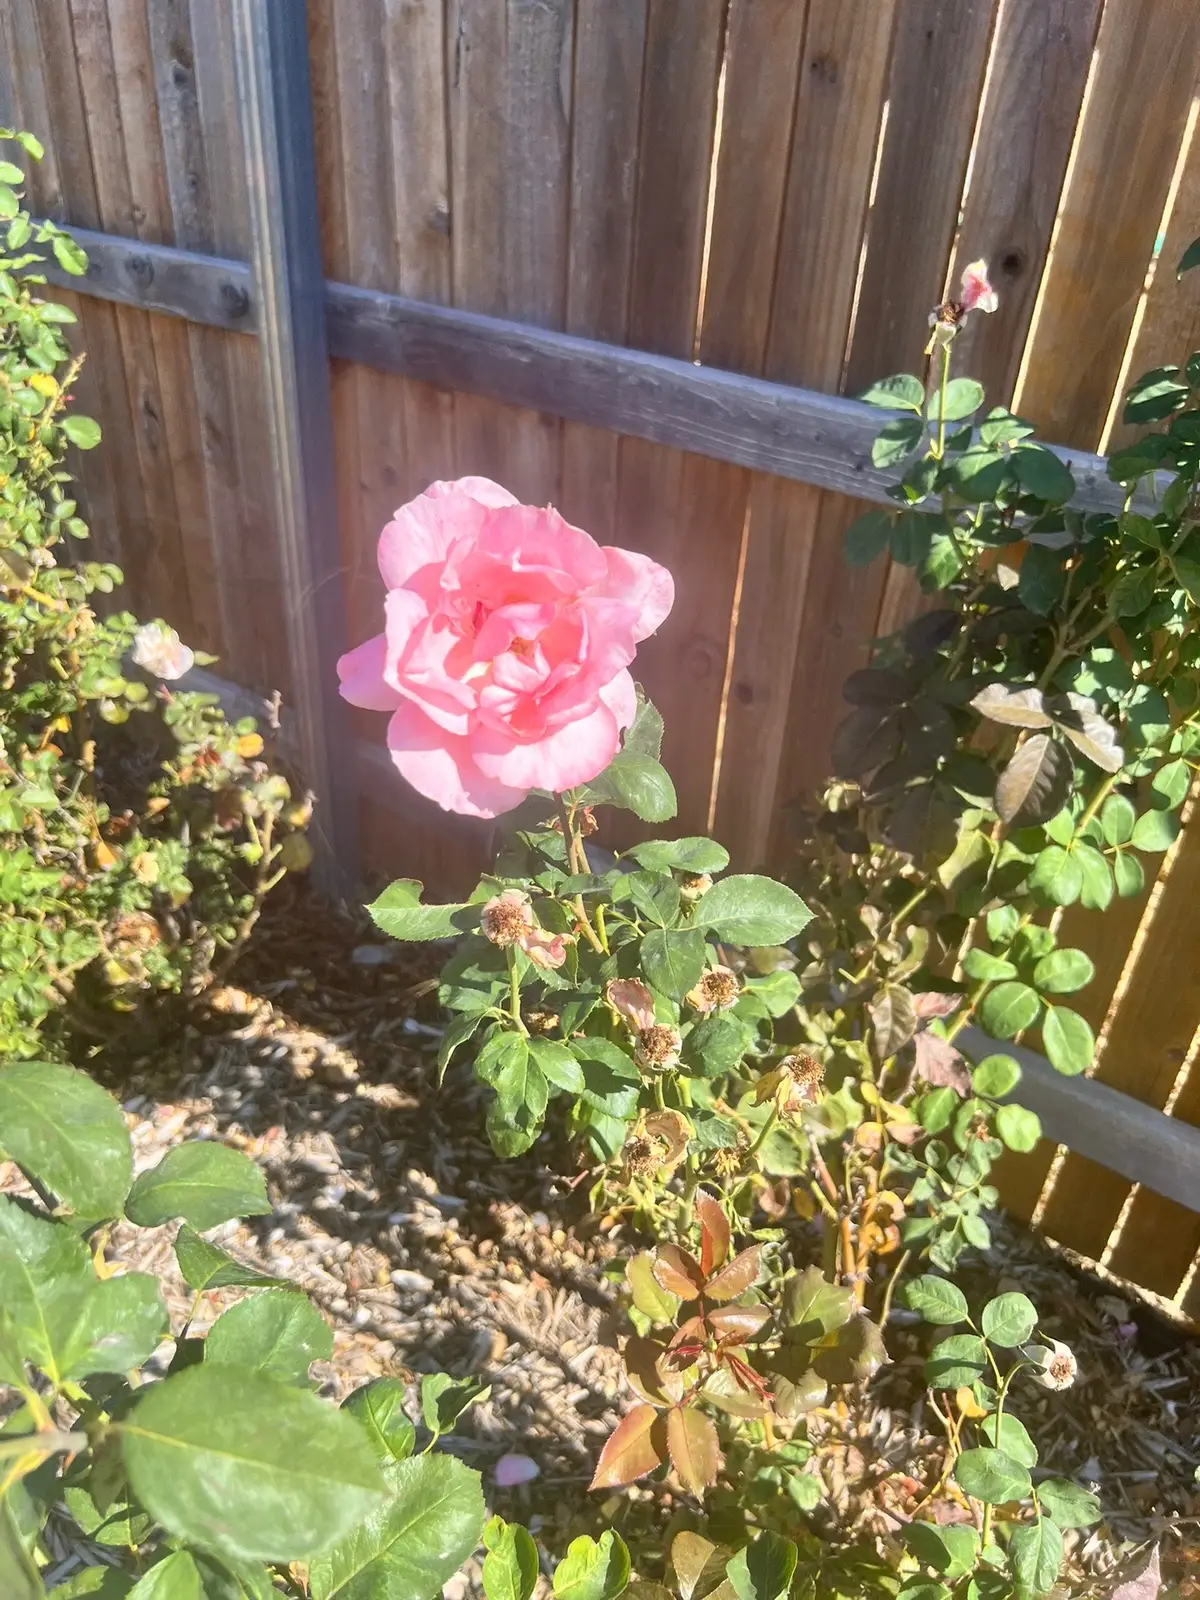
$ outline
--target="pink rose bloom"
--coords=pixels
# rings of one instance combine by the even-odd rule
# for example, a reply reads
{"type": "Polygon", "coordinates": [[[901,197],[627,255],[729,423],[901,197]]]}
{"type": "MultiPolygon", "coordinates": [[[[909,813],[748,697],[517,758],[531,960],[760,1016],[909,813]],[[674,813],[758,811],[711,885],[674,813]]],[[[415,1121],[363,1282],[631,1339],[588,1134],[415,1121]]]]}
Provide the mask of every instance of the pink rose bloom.
{"type": "Polygon", "coordinates": [[[520,505],[501,485],[471,477],[437,484],[399,510],[381,534],[377,559],[386,588],[385,632],[345,655],[338,664],[342,696],[356,706],[392,712],[386,738],[396,767],[412,786],[447,810],[488,818],[516,807],[532,789],[563,791],[596,777],[613,758],[637,708],[630,671],[637,644],[657,629],[675,598],[670,573],[644,555],[600,545],[553,510],[520,505]]]}
{"type": "Polygon", "coordinates": [[[998,308],[998,297],[988,278],[986,261],[981,259],[968,264],[962,273],[959,303],[964,311],[976,309],[985,313],[992,313],[998,308]]]}

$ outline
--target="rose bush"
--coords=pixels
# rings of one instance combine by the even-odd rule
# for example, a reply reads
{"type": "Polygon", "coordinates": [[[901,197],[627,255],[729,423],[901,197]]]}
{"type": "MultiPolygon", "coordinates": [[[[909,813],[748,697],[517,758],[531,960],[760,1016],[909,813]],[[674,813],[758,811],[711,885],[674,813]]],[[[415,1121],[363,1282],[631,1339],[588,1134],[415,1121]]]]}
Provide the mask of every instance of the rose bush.
{"type": "Polygon", "coordinates": [[[396,513],[379,538],[379,568],[387,589],[385,631],[344,656],[338,666],[343,697],[362,708],[391,711],[387,740],[395,765],[414,788],[447,810],[488,818],[513,809],[533,790],[560,791],[588,781],[608,766],[636,712],[636,697],[629,671],[637,645],[661,624],[673,604],[673,582],[667,571],[643,555],[598,544],[551,509],[522,506],[501,485],[473,476],[432,487],[396,513]]]}

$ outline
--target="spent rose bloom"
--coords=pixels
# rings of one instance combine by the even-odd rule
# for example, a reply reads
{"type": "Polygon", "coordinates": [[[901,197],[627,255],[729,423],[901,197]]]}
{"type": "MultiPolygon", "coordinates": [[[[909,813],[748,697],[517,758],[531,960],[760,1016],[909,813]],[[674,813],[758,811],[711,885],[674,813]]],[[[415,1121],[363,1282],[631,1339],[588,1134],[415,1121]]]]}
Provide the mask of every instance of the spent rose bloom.
{"type": "Polygon", "coordinates": [[[1077,1375],[1078,1367],[1077,1359],[1068,1345],[1059,1340],[1049,1339],[1048,1345],[1031,1343],[1021,1347],[1021,1355],[1036,1368],[1030,1375],[1034,1382],[1049,1390],[1060,1391],[1072,1386],[1077,1375]]]}
{"type": "Polygon", "coordinates": [[[717,965],[706,970],[695,986],[685,996],[686,1002],[696,1010],[706,1015],[714,1011],[728,1008],[736,1003],[740,995],[740,983],[736,974],[727,966],[717,965]]]}
{"type": "Polygon", "coordinates": [[[994,313],[998,307],[998,297],[988,278],[986,260],[980,259],[967,265],[962,273],[959,302],[964,312],[976,310],[986,313],[994,313]]]}
{"type": "Polygon", "coordinates": [[[575,941],[571,935],[550,933],[537,925],[529,897],[520,890],[508,890],[486,902],[481,911],[481,930],[485,937],[501,948],[519,947],[535,965],[544,968],[558,968],[564,964],[568,946],[575,941]]]}
{"type": "Polygon", "coordinates": [[[552,509],[520,505],[506,489],[482,477],[437,483],[398,511],[379,537],[378,561],[386,589],[385,632],[343,656],[338,665],[342,696],[356,706],[392,712],[387,739],[394,763],[409,784],[447,810],[488,818],[516,807],[531,789],[560,791],[594,778],[609,764],[637,707],[630,671],[638,643],[654,632],[669,612],[675,594],[670,573],[644,555],[598,544],[552,509]]]}
{"type": "Polygon", "coordinates": [[[172,681],[184,676],[194,666],[194,652],[182,642],[178,633],[160,620],[141,625],[134,634],[131,655],[135,664],[161,679],[172,681]]]}
{"type": "Polygon", "coordinates": [[[655,1022],[654,999],[648,987],[638,979],[618,979],[608,982],[606,996],[612,1009],[636,1031],[652,1027],[655,1022]]]}

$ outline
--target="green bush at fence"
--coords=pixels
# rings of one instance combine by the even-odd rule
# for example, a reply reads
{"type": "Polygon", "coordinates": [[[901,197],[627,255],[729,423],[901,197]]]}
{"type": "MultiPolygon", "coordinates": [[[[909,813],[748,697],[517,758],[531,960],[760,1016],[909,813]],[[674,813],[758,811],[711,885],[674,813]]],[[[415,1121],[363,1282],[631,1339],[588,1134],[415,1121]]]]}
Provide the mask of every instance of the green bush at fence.
{"type": "MultiPolygon", "coordinates": [[[[438,1067],[463,1056],[492,1093],[486,1125],[497,1155],[518,1156],[551,1129],[574,1140],[593,1169],[592,1210],[642,1236],[624,1263],[631,1331],[623,1349],[633,1404],[601,1452],[592,1488],[608,1492],[665,1472],[703,1506],[714,1542],[692,1554],[741,1599],[898,1593],[902,1600],[1025,1600],[1055,1587],[1067,1532],[1098,1521],[1100,1505],[1083,1487],[1038,1472],[1038,1448],[1020,1417],[1032,1384],[1058,1391],[1074,1382],[1076,1361],[1022,1293],[1001,1293],[975,1309],[952,1279],[965,1250],[989,1248],[993,1162],[1038,1143],[1038,1118],[1011,1098],[1022,1070],[1004,1043],[1027,1037],[1066,1075],[1092,1064],[1094,1036],[1070,1000],[1093,976],[1088,955],[1059,941],[1057,911],[1137,894],[1175,837],[1200,750],[1200,353],[1137,382],[1125,419],[1162,425],[1110,459],[1110,478],[1127,492],[1118,513],[1076,512],[1072,472],[1006,408],[985,409],[981,385],[949,374],[950,352],[969,305],[995,304],[980,263],[965,276],[963,298],[933,313],[934,386],[907,374],[876,384],[864,398],[889,413],[873,452],[877,467],[897,470],[893,509],[869,512],[848,531],[848,557],[858,565],[889,555],[938,598],[845,684],[851,713],[835,739],[835,769],[793,889],[756,874],[726,874],[728,854],[706,837],[642,842],[609,867],[588,851],[597,806],[622,806],[653,825],[674,815],[674,788],[658,760],[662,721],[644,699],[611,767],[576,787],[526,800],[515,836],[465,903],[428,907],[416,882],[395,883],[370,909],[381,930],[401,939],[458,938],[439,991],[450,1016],[438,1067]],[[847,1546],[827,1512],[822,1439],[807,1420],[880,1369],[895,1294],[933,1329],[924,1374],[948,1438],[943,1470],[914,1500],[895,1550],[847,1546]]],[[[438,488],[383,532],[380,564],[391,589],[388,634],[343,662],[344,693],[357,703],[399,707],[389,736],[399,768],[451,809],[506,808],[483,780],[522,781],[508,746],[541,738],[542,771],[564,760],[567,738],[520,696],[542,673],[553,695],[562,640],[583,674],[593,663],[559,613],[518,649],[488,618],[509,600],[495,569],[508,563],[518,601],[546,552],[496,487],[475,482],[438,488]],[[464,637],[463,655],[428,654],[424,616],[464,637]]],[[[621,551],[583,558],[572,545],[552,592],[570,594],[586,569],[581,606],[624,570],[635,607],[647,584],[621,551]]]]}
{"type": "MultiPolygon", "coordinates": [[[[53,1040],[40,1038],[48,1018],[66,1009],[73,1026],[102,1037],[153,994],[194,989],[241,945],[268,890],[287,864],[304,865],[306,804],[293,802],[286,780],[268,763],[253,721],[227,723],[213,696],[171,688],[195,657],[162,623],[141,624],[111,599],[123,578],[113,565],[75,557],[87,535],[64,463],[69,447],[92,449],[101,440],[97,422],[71,410],[71,388],[84,358],[71,355],[63,333],[74,313],[40,295],[49,250],[69,273],[83,273],[87,261],[71,237],[50,223],[33,223],[20,198],[21,168],[0,160],[0,973],[0,1052],[11,1056],[44,1053],[53,1040]]],[[[0,131],[33,158],[41,153],[33,137],[0,131]]]]}

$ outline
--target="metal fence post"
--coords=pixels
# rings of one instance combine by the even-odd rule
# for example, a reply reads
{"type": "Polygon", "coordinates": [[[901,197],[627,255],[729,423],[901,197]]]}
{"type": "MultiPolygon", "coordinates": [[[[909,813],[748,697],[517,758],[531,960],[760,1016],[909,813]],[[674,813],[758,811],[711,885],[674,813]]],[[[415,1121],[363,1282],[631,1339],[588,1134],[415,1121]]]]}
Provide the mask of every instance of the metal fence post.
{"type": "Polygon", "coordinates": [[[233,0],[237,84],[252,224],[252,265],[259,306],[258,332],[281,548],[287,632],[300,763],[320,802],[314,818],[314,880],[324,891],[341,896],[353,890],[358,874],[356,837],[358,803],[348,709],[337,696],[336,659],[344,647],[345,623],[338,542],[334,453],[323,274],[320,248],[314,124],[311,98],[304,0],[233,0]]]}

